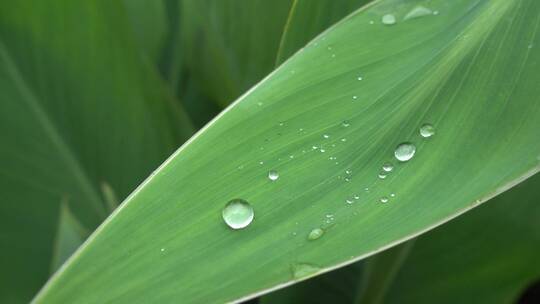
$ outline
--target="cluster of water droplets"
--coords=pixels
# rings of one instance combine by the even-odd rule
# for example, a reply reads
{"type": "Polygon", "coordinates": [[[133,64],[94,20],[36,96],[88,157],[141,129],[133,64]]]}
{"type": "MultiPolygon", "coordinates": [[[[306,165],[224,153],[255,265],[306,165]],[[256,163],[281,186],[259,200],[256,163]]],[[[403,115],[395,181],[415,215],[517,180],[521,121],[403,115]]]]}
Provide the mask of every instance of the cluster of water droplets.
{"type": "MultiPolygon", "coordinates": [[[[237,198],[226,203],[222,211],[222,217],[225,223],[233,230],[238,230],[246,228],[253,222],[255,214],[253,206],[246,200],[237,198]]],[[[376,180],[383,182],[404,164],[414,158],[417,152],[417,146],[412,141],[404,141],[397,145],[393,152],[393,160],[385,162],[380,166],[376,180]]],[[[320,141],[301,150],[302,151],[295,152],[296,156],[312,152],[324,153],[328,152],[326,158],[337,165],[341,163],[332,150],[338,144],[347,142],[347,138],[336,133],[334,128],[327,131],[319,135],[320,141]]],[[[310,230],[305,232],[303,237],[309,241],[316,241],[324,236],[329,226],[334,225],[334,214],[326,214],[321,225],[318,225],[310,230]]],[[[301,278],[316,273],[321,269],[317,266],[307,263],[296,263],[291,266],[292,273],[295,278],[301,278]]],[[[415,6],[400,20],[405,21],[431,15],[437,15],[438,12],[423,6],[415,6]]],[[[344,199],[345,206],[352,206],[357,202],[364,201],[362,192],[366,192],[366,197],[370,197],[369,193],[371,185],[351,194],[344,199]]],[[[431,137],[435,134],[435,128],[430,124],[423,124],[419,130],[420,136],[425,139],[431,137]]],[[[279,184],[280,174],[275,168],[267,168],[266,177],[268,182],[279,184]]],[[[396,15],[390,13],[381,16],[381,23],[390,26],[398,22],[396,15]]],[[[337,177],[345,182],[351,182],[353,175],[352,168],[347,168],[337,177]]],[[[377,203],[387,204],[397,197],[394,192],[378,197],[377,203]]],[[[341,130],[351,127],[351,122],[346,119],[338,123],[341,130]]],[[[332,58],[337,57],[332,45],[326,46],[332,58]]],[[[304,135],[309,134],[304,128],[295,128],[294,131],[304,135]]],[[[364,81],[364,75],[358,74],[354,76],[357,81],[364,81]]],[[[295,158],[294,153],[286,156],[282,156],[278,160],[295,158]]],[[[349,95],[353,102],[358,101],[358,95],[349,95]]],[[[281,128],[285,126],[286,122],[278,122],[277,126],[281,128]]],[[[261,166],[265,165],[265,160],[261,160],[257,162],[261,166]]],[[[257,106],[262,107],[264,102],[258,102],[257,106]]],[[[242,170],[245,165],[240,165],[237,169],[242,170]]],[[[263,151],[266,147],[260,146],[259,150],[263,151]]],[[[295,230],[292,234],[295,238],[297,234],[295,230]]],[[[371,20],[369,24],[375,24],[371,20]]],[[[279,131],[278,136],[283,135],[279,131]]],[[[164,252],[164,247],[160,250],[164,252]]]]}

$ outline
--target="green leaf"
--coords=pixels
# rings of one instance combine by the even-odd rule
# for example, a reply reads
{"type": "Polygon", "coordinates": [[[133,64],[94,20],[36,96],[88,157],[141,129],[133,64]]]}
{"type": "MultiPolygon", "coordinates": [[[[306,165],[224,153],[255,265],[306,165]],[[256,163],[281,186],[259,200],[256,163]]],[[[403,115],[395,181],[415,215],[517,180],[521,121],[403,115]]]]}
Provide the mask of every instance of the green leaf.
{"type": "Polygon", "coordinates": [[[297,51],[303,47],[312,39],[330,26],[358,8],[372,1],[370,0],[343,0],[339,1],[327,0],[320,0],[316,1],[306,0],[293,0],[289,15],[281,39],[276,61],[276,65],[280,64],[291,56],[297,51]]]}
{"type": "Polygon", "coordinates": [[[168,35],[167,20],[165,6],[162,0],[124,0],[124,4],[130,22],[131,22],[134,35],[139,50],[153,62],[158,62],[166,42],[165,39],[168,35]]]}
{"type": "MultiPolygon", "coordinates": [[[[540,276],[540,264],[535,253],[540,250],[540,227],[536,224],[540,214],[540,206],[536,203],[540,197],[540,175],[537,174],[521,184],[493,199],[486,205],[472,211],[418,238],[407,256],[389,289],[384,292],[386,300],[381,303],[516,303],[521,292],[532,282],[540,276]]],[[[373,288],[373,292],[379,292],[379,288],[374,288],[369,279],[363,278],[361,262],[352,265],[267,295],[260,300],[262,304],[281,303],[327,303],[332,299],[344,299],[340,303],[353,303],[353,298],[358,291],[355,285],[363,286],[364,291],[373,288]]],[[[371,268],[377,273],[386,275],[384,263],[371,268]]],[[[375,261],[389,251],[395,251],[395,247],[366,260],[366,262],[375,261]]]]}
{"type": "Polygon", "coordinates": [[[251,86],[261,79],[272,70],[280,39],[287,16],[291,0],[276,0],[272,1],[262,0],[243,1],[229,0],[201,0],[199,1],[182,1],[181,14],[181,26],[183,43],[189,47],[184,50],[184,61],[187,69],[198,82],[198,86],[204,88],[204,93],[222,106],[226,106],[251,86]]]}
{"type": "Polygon", "coordinates": [[[70,211],[66,201],[63,201],[60,206],[60,210],[58,228],[55,239],[52,263],[52,272],[56,271],[67,259],[83,242],[89,234],[86,230],[73,215],[70,211]]]}
{"type": "Polygon", "coordinates": [[[123,198],[190,134],[189,122],[171,104],[154,72],[141,62],[125,11],[119,1],[92,1],[76,2],[65,0],[29,3],[22,1],[3,3],[0,12],[0,137],[2,141],[0,152],[0,215],[1,246],[0,263],[0,302],[11,303],[28,302],[49,276],[58,219],[58,202],[64,197],[70,197],[69,209],[88,230],[95,228],[108,215],[99,190],[99,182],[106,181],[115,189],[119,197],[123,198]]]}
{"type": "Polygon", "coordinates": [[[540,96],[539,73],[540,52],[533,51],[540,43],[540,36],[535,30],[540,14],[540,1],[475,0],[431,1],[430,8],[440,14],[402,20],[420,1],[394,1],[377,2],[340,22],[283,65],[242,97],[175,153],[121,205],[41,291],[35,302],[171,302],[180,299],[184,302],[205,303],[241,300],[344,266],[421,234],[465,212],[539,171],[540,103],[530,96],[540,96]],[[233,231],[222,221],[221,212],[226,203],[236,197],[251,203],[256,213],[253,223],[243,230],[233,231]],[[396,147],[403,142],[415,143],[416,155],[406,163],[393,159],[396,147]],[[436,134],[428,139],[420,136],[419,129],[425,122],[435,126],[436,134]],[[378,177],[385,162],[393,162],[394,168],[384,180],[378,177]],[[307,236],[314,227],[326,231],[318,240],[308,241],[307,236]],[[393,13],[399,22],[393,25],[381,24],[382,15],[393,13]],[[268,179],[268,170],[278,170],[280,177],[275,182],[268,179]],[[379,203],[383,196],[391,198],[387,203],[379,203]]]}

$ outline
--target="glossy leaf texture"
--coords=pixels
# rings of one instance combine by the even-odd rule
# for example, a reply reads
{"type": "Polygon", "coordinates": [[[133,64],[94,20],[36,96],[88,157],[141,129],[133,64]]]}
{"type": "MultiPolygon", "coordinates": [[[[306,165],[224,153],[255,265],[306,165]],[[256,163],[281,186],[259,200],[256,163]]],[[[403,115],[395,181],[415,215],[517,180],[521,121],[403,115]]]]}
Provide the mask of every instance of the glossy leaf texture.
{"type": "Polygon", "coordinates": [[[103,182],[108,183],[121,198],[125,197],[192,132],[186,117],[173,106],[155,74],[141,62],[126,14],[119,2],[101,1],[74,2],[70,1],[24,2],[17,1],[3,4],[0,10],[0,135],[2,142],[0,152],[0,213],[1,249],[0,302],[11,303],[28,302],[48,278],[53,262],[54,241],[59,223],[60,203],[63,199],[69,202],[69,211],[91,232],[108,215],[99,186],[103,182]]]}
{"type": "MultiPolygon", "coordinates": [[[[536,203],[540,198],[540,175],[537,174],[514,188],[491,200],[487,204],[468,213],[420,237],[415,241],[395,277],[379,302],[356,302],[361,303],[461,303],[469,302],[480,303],[517,303],[520,296],[527,287],[540,277],[540,264],[535,254],[540,250],[540,228],[536,224],[540,211],[540,206],[536,203]]],[[[311,303],[326,303],[332,299],[340,299],[340,303],[355,303],[355,297],[363,293],[356,287],[368,285],[364,277],[362,262],[352,265],[267,295],[259,301],[264,304],[311,303]]],[[[381,274],[385,275],[384,266],[373,268],[381,274]]],[[[379,254],[366,260],[379,259],[379,254]]]]}
{"type": "Polygon", "coordinates": [[[538,171],[540,148],[537,132],[540,126],[539,77],[540,37],[536,30],[540,14],[540,3],[532,0],[512,1],[429,1],[432,14],[404,19],[418,5],[427,5],[425,1],[378,1],[350,16],[317,38],[222,113],[173,155],[123,203],[75,254],[38,295],[35,302],[173,302],[181,298],[183,302],[204,303],[239,301],[325,272],[358,260],[421,234],[480,204],[538,171]],[[254,222],[243,230],[233,231],[220,218],[225,203],[236,198],[247,200],[255,210],[254,222]],[[402,142],[415,145],[415,156],[407,162],[397,161],[393,154],[402,142]],[[418,131],[425,123],[435,127],[435,135],[425,139],[418,131]],[[323,235],[315,240],[307,240],[314,228],[323,229],[323,235]],[[380,179],[383,164],[393,163],[393,170],[380,179]],[[381,19],[391,13],[398,22],[384,25],[381,19]],[[278,170],[279,178],[273,182],[267,178],[269,170],[278,170]]]}

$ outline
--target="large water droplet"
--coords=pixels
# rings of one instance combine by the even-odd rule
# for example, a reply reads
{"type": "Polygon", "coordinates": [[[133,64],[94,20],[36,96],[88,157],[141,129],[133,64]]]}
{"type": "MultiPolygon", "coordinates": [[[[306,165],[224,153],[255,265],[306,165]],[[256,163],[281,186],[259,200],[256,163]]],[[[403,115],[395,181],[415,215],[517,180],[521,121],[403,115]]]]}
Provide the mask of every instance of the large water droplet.
{"type": "Polygon", "coordinates": [[[311,230],[309,234],[308,235],[308,240],[315,240],[320,238],[324,234],[324,230],[320,228],[316,228],[312,230],[311,230]]]}
{"type": "Polygon", "coordinates": [[[430,9],[420,5],[415,7],[412,10],[407,13],[403,19],[403,20],[407,20],[421,17],[433,14],[433,11],[430,9]]]}
{"type": "Polygon", "coordinates": [[[291,269],[294,278],[298,279],[317,273],[320,269],[321,268],[317,266],[312,264],[302,263],[298,263],[293,265],[292,265],[291,269]]]}
{"type": "Polygon", "coordinates": [[[422,137],[427,138],[433,136],[435,133],[435,128],[430,124],[423,124],[420,129],[420,133],[422,137]]]}
{"type": "Polygon", "coordinates": [[[385,163],[384,165],[383,163],[382,169],[387,172],[391,172],[393,170],[394,166],[390,163],[385,163]]]}
{"type": "Polygon", "coordinates": [[[222,211],[222,215],[223,219],[227,225],[233,229],[241,229],[247,227],[252,221],[254,217],[254,211],[251,205],[246,201],[242,199],[233,199],[227,203],[225,207],[222,211]]]}
{"type": "Polygon", "coordinates": [[[382,15],[381,21],[383,24],[388,25],[392,25],[396,23],[396,19],[394,15],[392,14],[387,14],[383,16],[382,15]]]}
{"type": "Polygon", "coordinates": [[[275,170],[270,170],[268,173],[268,178],[272,181],[274,181],[278,179],[279,177],[279,173],[275,170]]]}
{"type": "Polygon", "coordinates": [[[401,144],[396,147],[394,154],[396,158],[400,161],[405,162],[411,159],[414,155],[416,151],[416,147],[411,143],[406,142],[401,144]]]}

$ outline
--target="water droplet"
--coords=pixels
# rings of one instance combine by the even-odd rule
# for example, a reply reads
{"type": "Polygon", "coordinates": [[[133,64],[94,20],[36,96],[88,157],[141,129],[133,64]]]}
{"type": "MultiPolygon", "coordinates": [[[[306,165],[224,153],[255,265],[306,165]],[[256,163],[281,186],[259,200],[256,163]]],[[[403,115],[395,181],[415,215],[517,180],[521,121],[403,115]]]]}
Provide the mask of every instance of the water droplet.
{"type": "Polygon", "coordinates": [[[351,204],[355,203],[354,202],[352,199],[348,198],[346,199],[346,203],[350,205],[351,204]]]}
{"type": "Polygon", "coordinates": [[[415,7],[408,12],[403,19],[403,20],[407,20],[421,17],[433,14],[433,11],[430,9],[420,5],[415,7]]]}
{"type": "Polygon", "coordinates": [[[390,163],[385,163],[384,165],[383,163],[382,169],[387,172],[391,172],[394,168],[394,166],[390,163]]]}
{"type": "Polygon", "coordinates": [[[294,155],[289,155],[289,158],[292,159],[294,158],[294,155]]]}
{"type": "Polygon", "coordinates": [[[320,148],[314,145],[313,147],[312,145],[312,149],[315,150],[319,149],[320,148]]]}
{"type": "Polygon", "coordinates": [[[420,133],[422,137],[427,138],[433,136],[435,133],[435,128],[430,124],[423,124],[420,129],[420,133]]]}
{"type": "Polygon", "coordinates": [[[263,165],[265,163],[263,161],[259,161],[259,165],[263,165]]]}
{"type": "Polygon", "coordinates": [[[227,203],[225,207],[222,211],[222,215],[223,219],[228,226],[233,229],[241,229],[247,227],[252,221],[254,217],[254,211],[251,205],[246,201],[242,199],[233,199],[227,203]]]}
{"type": "Polygon", "coordinates": [[[330,136],[328,134],[324,134],[323,137],[323,138],[328,139],[330,136]]]}
{"type": "Polygon", "coordinates": [[[349,127],[350,126],[350,122],[346,120],[345,119],[342,123],[342,126],[345,127],[349,127]]]}
{"type": "Polygon", "coordinates": [[[358,194],[354,194],[356,195],[353,195],[353,198],[356,200],[360,199],[360,196],[358,194]]]}
{"type": "Polygon", "coordinates": [[[278,179],[279,177],[279,173],[275,170],[270,170],[268,173],[268,178],[272,181],[274,181],[278,179]]]}
{"type": "Polygon", "coordinates": [[[383,16],[382,15],[381,21],[383,24],[388,25],[392,25],[396,23],[396,19],[394,15],[392,14],[387,14],[383,16]]]}
{"type": "Polygon", "coordinates": [[[337,56],[334,54],[332,54],[331,57],[334,58],[337,56]]]}
{"type": "Polygon", "coordinates": [[[390,197],[395,197],[395,195],[396,194],[392,193],[391,192],[390,197]]]}
{"type": "Polygon", "coordinates": [[[324,153],[326,150],[322,148],[320,150],[321,153],[324,153]]]}
{"type": "Polygon", "coordinates": [[[437,11],[436,9],[434,12],[433,10],[433,15],[438,15],[439,13],[438,9],[437,11]]]}
{"type": "Polygon", "coordinates": [[[315,240],[320,238],[324,234],[324,230],[320,228],[316,228],[312,230],[311,230],[309,234],[308,235],[308,240],[315,240]]]}
{"type": "Polygon", "coordinates": [[[321,268],[315,265],[304,263],[298,263],[291,266],[292,273],[294,278],[297,279],[303,278],[310,275],[317,273],[320,269],[321,268]]]}
{"type": "Polygon", "coordinates": [[[400,161],[405,162],[411,159],[414,155],[416,151],[416,147],[411,143],[406,142],[401,144],[396,147],[394,154],[396,158],[400,161]]]}
{"type": "Polygon", "coordinates": [[[356,100],[357,98],[357,96],[355,95],[351,97],[353,98],[351,99],[356,100]]]}
{"type": "Polygon", "coordinates": [[[161,248],[160,251],[163,252],[165,251],[165,248],[161,248]]]}
{"type": "Polygon", "coordinates": [[[381,179],[385,179],[387,176],[384,172],[380,172],[382,173],[379,173],[378,177],[381,179]]]}
{"type": "Polygon", "coordinates": [[[279,126],[284,126],[284,122],[279,122],[279,126]]]}
{"type": "Polygon", "coordinates": [[[352,174],[352,170],[348,169],[344,171],[346,172],[344,173],[348,174],[352,174]]]}
{"type": "Polygon", "coordinates": [[[384,196],[380,198],[380,202],[383,203],[387,203],[388,202],[388,198],[384,196]]]}
{"type": "Polygon", "coordinates": [[[345,138],[341,138],[342,143],[343,142],[346,142],[348,140],[345,138]]]}
{"type": "Polygon", "coordinates": [[[347,182],[350,182],[351,180],[352,179],[348,176],[343,179],[347,182]]]}
{"type": "Polygon", "coordinates": [[[364,79],[363,78],[362,76],[358,76],[357,79],[358,80],[360,81],[364,79]]]}
{"type": "Polygon", "coordinates": [[[372,20],[370,20],[369,23],[371,25],[373,25],[375,22],[372,20]]]}

